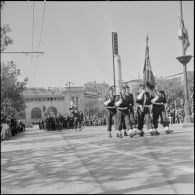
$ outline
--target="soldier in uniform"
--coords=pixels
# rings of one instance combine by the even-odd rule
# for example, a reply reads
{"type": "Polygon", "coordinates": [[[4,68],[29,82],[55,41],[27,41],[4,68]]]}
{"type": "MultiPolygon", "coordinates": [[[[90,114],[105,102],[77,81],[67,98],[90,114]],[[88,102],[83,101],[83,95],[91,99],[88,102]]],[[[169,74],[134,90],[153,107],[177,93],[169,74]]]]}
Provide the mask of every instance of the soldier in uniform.
{"type": "Polygon", "coordinates": [[[113,104],[115,104],[115,100],[116,96],[114,95],[114,91],[112,87],[110,87],[108,92],[105,97],[104,104],[104,105],[107,109],[107,131],[109,132],[109,136],[111,139],[112,135],[111,133],[112,129],[112,120],[114,120],[115,131],[116,129],[116,106],[113,104]]]}
{"type": "Polygon", "coordinates": [[[129,86],[126,85],[126,95],[129,96],[128,108],[129,112],[130,120],[130,125],[131,127],[129,131],[129,136],[132,137],[135,135],[136,135],[137,132],[135,119],[134,112],[134,107],[133,109],[134,105],[134,101],[133,94],[130,93],[130,89],[129,86]]]}
{"type": "Polygon", "coordinates": [[[80,117],[79,119],[79,123],[81,130],[83,126],[83,121],[84,117],[82,112],[80,110],[79,113],[80,117]]]}
{"type": "Polygon", "coordinates": [[[129,105],[131,104],[131,100],[129,95],[126,94],[126,90],[124,86],[121,89],[120,95],[119,99],[120,98],[115,104],[117,108],[117,129],[119,132],[119,138],[122,138],[122,134],[121,132],[123,124],[123,121],[125,121],[125,125],[127,130],[131,133],[130,128],[131,130],[130,120],[129,105]]]}
{"type": "Polygon", "coordinates": [[[74,122],[73,120],[74,124],[74,127],[76,130],[77,133],[77,129],[78,127],[80,132],[81,130],[80,121],[79,123],[80,119],[80,115],[77,107],[75,107],[75,108],[72,113],[73,113],[74,117],[74,122]]]}
{"type": "Polygon", "coordinates": [[[174,131],[169,129],[169,123],[166,114],[166,110],[165,106],[167,102],[166,99],[164,91],[160,90],[159,91],[159,86],[156,84],[154,92],[154,96],[152,96],[152,100],[151,101],[153,105],[152,110],[153,119],[152,122],[153,122],[154,134],[159,135],[159,132],[157,131],[158,125],[158,121],[160,114],[162,117],[162,122],[163,126],[165,129],[166,134],[172,133],[174,131]]]}
{"type": "Polygon", "coordinates": [[[140,86],[139,93],[136,99],[136,103],[139,104],[137,110],[138,128],[137,134],[140,136],[143,136],[144,134],[143,128],[144,124],[144,119],[147,126],[147,128],[149,131],[150,135],[154,135],[152,127],[150,112],[151,114],[151,96],[147,88],[145,88],[143,83],[141,83],[140,86]]]}

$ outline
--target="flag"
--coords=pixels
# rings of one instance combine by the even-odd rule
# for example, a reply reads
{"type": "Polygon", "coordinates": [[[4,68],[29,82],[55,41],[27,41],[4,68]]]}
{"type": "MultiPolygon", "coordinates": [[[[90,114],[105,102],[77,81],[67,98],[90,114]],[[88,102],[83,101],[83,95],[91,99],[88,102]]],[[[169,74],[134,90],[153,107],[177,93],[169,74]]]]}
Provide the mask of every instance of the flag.
{"type": "MultiPolygon", "coordinates": [[[[154,76],[153,76],[150,60],[149,55],[149,51],[148,44],[146,47],[145,60],[143,72],[143,79],[145,86],[146,86],[150,89],[153,90],[155,86],[154,76]]],[[[147,39],[148,41],[148,37],[147,35],[147,39]]]]}
{"type": "Polygon", "coordinates": [[[178,33],[178,35],[179,39],[183,41],[184,47],[184,51],[185,53],[187,49],[190,45],[188,33],[188,31],[184,24],[184,21],[182,17],[180,17],[180,27],[178,33]]]}

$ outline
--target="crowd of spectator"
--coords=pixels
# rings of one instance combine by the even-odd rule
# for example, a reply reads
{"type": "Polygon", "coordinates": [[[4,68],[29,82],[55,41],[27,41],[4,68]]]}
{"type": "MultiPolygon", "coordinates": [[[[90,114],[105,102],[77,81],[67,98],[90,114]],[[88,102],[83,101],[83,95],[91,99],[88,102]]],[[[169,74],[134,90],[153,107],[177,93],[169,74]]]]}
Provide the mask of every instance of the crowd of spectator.
{"type": "Polygon", "coordinates": [[[167,107],[166,112],[167,112],[167,116],[169,120],[170,124],[183,123],[184,121],[185,114],[184,109],[184,108],[180,106],[175,106],[177,107],[171,106],[173,107],[167,107]]]}
{"type": "Polygon", "coordinates": [[[84,126],[101,126],[106,125],[106,118],[104,117],[95,116],[95,117],[92,118],[94,119],[90,119],[86,117],[85,116],[84,122],[84,126]]]}
{"type": "Polygon", "coordinates": [[[1,112],[1,141],[7,139],[9,139],[9,137],[14,136],[19,133],[25,131],[25,123],[21,120],[17,120],[14,113],[9,114],[7,113],[1,112]]]}

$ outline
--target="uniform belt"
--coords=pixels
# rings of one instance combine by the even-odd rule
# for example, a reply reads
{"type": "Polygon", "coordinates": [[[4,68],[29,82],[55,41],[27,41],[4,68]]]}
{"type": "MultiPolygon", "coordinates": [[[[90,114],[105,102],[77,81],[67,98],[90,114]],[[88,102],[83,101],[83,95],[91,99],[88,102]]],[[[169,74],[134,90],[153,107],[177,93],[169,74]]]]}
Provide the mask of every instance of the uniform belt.
{"type": "MultiPolygon", "coordinates": [[[[150,107],[150,105],[145,105],[142,107],[150,107]]],[[[141,104],[140,106],[142,106],[141,104]]]]}
{"type": "Polygon", "coordinates": [[[105,108],[110,109],[116,109],[116,107],[114,106],[108,106],[105,108]]]}
{"type": "Polygon", "coordinates": [[[160,103],[154,103],[153,105],[157,106],[161,106],[165,104],[162,102],[158,102],[160,103]],[[162,103],[164,104],[159,104],[162,103]]]}

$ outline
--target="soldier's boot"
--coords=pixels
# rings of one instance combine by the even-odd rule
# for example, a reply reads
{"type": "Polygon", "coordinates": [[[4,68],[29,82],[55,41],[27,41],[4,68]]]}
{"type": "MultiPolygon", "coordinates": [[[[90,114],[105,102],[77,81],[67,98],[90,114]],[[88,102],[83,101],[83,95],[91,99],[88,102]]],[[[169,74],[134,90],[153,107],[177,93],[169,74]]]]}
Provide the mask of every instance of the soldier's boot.
{"type": "Polygon", "coordinates": [[[121,140],[122,138],[122,132],[120,130],[119,137],[121,140]]]}
{"type": "Polygon", "coordinates": [[[156,130],[158,129],[153,129],[153,135],[159,135],[160,133],[156,130]]]}
{"type": "Polygon", "coordinates": [[[153,129],[149,129],[149,133],[151,137],[152,136],[155,135],[153,133],[153,129]]]}
{"type": "Polygon", "coordinates": [[[165,133],[168,134],[173,133],[173,130],[170,130],[169,127],[165,127],[165,133]]]}
{"type": "Polygon", "coordinates": [[[119,131],[116,131],[116,137],[119,137],[119,131]]]}
{"type": "Polygon", "coordinates": [[[145,136],[144,135],[144,133],[143,129],[141,130],[137,130],[137,134],[141,137],[145,136]]]}
{"type": "Polygon", "coordinates": [[[129,137],[132,138],[137,134],[137,130],[135,129],[130,129],[129,132],[129,137]]]}
{"type": "Polygon", "coordinates": [[[124,135],[124,136],[128,136],[127,132],[125,130],[124,135]]]}

